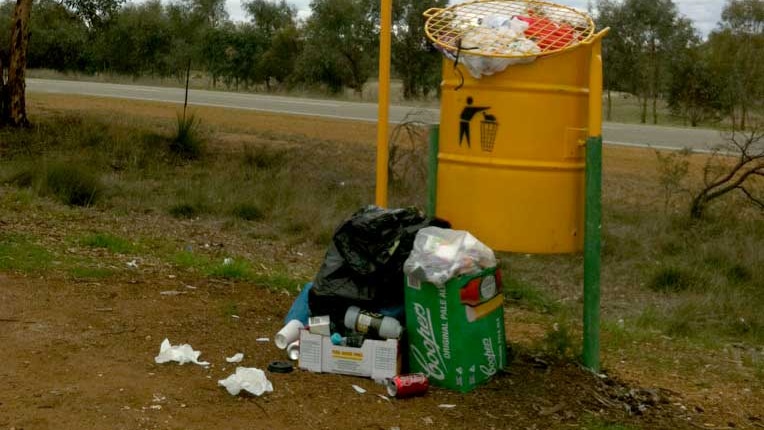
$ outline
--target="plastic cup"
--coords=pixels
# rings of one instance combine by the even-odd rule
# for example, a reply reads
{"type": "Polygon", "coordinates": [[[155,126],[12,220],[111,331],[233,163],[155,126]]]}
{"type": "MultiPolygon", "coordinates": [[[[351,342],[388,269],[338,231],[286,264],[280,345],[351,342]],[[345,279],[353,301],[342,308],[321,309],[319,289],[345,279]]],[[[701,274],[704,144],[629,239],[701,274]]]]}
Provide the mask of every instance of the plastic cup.
{"type": "Polygon", "coordinates": [[[300,321],[295,319],[290,321],[276,334],[275,339],[275,343],[278,348],[283,350],[291,343],[299,339],[300,330],[304,328],[304,325],[300,321]]]}

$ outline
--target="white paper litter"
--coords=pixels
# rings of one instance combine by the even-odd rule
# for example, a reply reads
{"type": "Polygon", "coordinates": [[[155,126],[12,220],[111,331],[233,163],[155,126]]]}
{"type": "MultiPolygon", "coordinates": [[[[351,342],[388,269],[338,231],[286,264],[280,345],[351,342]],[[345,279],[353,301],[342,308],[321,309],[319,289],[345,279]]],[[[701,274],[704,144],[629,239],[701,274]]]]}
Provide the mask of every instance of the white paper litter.
{"type": "Polygon", "coordinates": [[[377,396],[384,400],[385,400],[389,402],[391,401],[389,397],[386,396],[381,394],[377,394],[377,396]]]}
{"type": "Polygon", "coordinates": [[[226,362],[231,363],[237,363],[241,362],[244,356],[244,354],[242,353],[237,353],[230,357],[228,357],[226,358],[226,362]]]}
{"type": "Polygon", "coordinates": [[[454,408],[457,406],[453,404],[441,404],[437,406],[441,408],[448,409],[454,408]]]}
{"type": "Polygon", "coordinates": [[[182,365],[189,362],[203,366],[209,366],[209,362],[202,362],[198,361],[198,357],[201,355],[201,351],[196,351],[188,344],[172,346],[167,338],[161,343],[159,355],[155,356],[155,362],[159,364],[175,361],[182,365]]]}
{"type": "Polygon", "coordinates": [[[354,390],[360,394],[362,394],[367,393],[365,392],[368,391],[363,388],[354,384],[352,386],[354,390]]]}
{"type": "Polygon", "coordinates": [[[262,338],[258,338],[257,337],[256,342],[269,342],[269,338],[265,337],[260,337],[262,338]]]}
{"type": "Polygon", "coordinates": [[[218,380],[218,385],[225,387],[229,394],[234,395],[238,395],[242,389],[254,395],[259,396],[266,392],[272,392],[273,388],[272,384],[267,378],[265,374],[261,369],[255,368],[237,367],[235,373],[222,380],[218,380]]]}

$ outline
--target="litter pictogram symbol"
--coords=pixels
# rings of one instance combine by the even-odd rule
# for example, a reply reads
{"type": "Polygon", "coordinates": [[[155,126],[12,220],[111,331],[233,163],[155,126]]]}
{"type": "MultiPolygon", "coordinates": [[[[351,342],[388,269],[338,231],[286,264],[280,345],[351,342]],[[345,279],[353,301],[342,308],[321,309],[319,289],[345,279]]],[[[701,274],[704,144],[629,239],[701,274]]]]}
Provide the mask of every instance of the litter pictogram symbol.
{"type": "Polygon", "coordinates": [[[463,109],[460,115],[459,138],[459,146],[461,146],[466,136],[467,147],[471,149],[471,144],[470,129],[472,120],[478,113],[482,112],[483,118],[480,122],[480,135],[481,149],[486,152],[492,152],[494,145],[499,124],[495,116],[487,112],[491,108],[488,106],[473,106],[473,97],[468,97],[466,101],[467,105],[463,109]]]}
{"type": "Polygon", "coordinates": [[[486,152],[492,152],[494,145],[498,128],[498,123],[495,116],[487,113],[483,111],[483,119],[481,122],[481,149],[486,152]]]}

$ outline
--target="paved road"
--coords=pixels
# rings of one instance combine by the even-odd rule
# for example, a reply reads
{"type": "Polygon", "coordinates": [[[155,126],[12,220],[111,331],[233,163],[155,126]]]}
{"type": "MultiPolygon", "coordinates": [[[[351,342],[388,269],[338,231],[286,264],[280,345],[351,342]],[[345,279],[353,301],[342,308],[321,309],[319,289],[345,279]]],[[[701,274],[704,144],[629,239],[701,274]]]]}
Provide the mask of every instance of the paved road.
{"type": "MultiPolygon", "coordinates": [[[[190,90],[188,103],[193,105],[232,108],[353,120],[376,122],[377,104],[253,94],[198,90],[190,90]]],[[[602,125],[605,143],[630,146],[649,146],[666,149],[677,149],[688,147],[695,149],[705,149],[722,142],[719,132],[714,130],[613,123],[606,123],[602,125]]],[[[27,89],[32,92],[60,93],[179,103],[184,103],[184,90],[179,88],[154,87],[57,80],[27,79],[27,89]]],[[[399,106],[390,106],[390,120],[396,123],[404,121],[407,117],[429,123],[437,123],[439,118],[439,109],[418,108],[399,106]]]]}

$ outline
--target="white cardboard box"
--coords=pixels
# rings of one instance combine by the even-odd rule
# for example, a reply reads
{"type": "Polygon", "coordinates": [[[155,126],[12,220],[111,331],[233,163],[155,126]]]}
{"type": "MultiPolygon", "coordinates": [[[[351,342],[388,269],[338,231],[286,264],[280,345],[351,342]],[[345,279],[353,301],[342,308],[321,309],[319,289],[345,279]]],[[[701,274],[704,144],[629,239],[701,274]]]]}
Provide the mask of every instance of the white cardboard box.
{"type": "Polygon", "coordinates": [[[329,337],[313,334],[306,330],[300,330],[300,352],[298,364],[299,368],[315,372],[321,372],[334,373],[382,379],[394,377],[398,372],[398,341],[392,339],[384,340],[365,340],[360,348],[349,347],[334,345],[329,337]]]}

